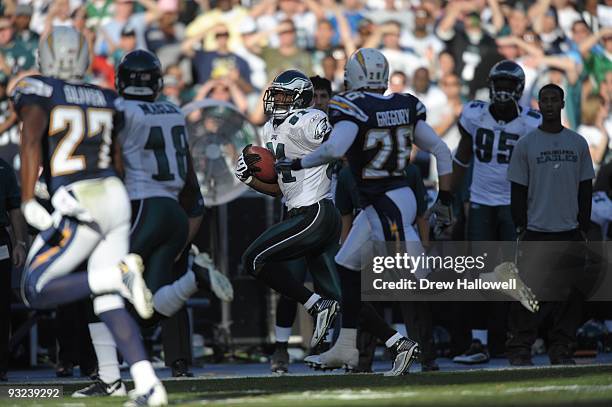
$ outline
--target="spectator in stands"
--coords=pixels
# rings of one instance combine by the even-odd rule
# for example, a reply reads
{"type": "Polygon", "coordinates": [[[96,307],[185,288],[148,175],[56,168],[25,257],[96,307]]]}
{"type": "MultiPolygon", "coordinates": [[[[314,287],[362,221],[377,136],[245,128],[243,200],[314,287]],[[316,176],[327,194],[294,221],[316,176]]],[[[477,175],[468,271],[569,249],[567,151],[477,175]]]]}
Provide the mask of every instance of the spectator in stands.
{"type": "Polygon", "coordinates": [[[217,49],[209,51],[203,51],[199,50],[194,53],[192,58],[193,70],[195,74],[195,82],[203,84],[211,79],[231,78],[244,93],[250,93],[253,89],[250,80],[251,71],[249,65],[245,60],[229,50],[229,31],[226,25],[221,24],[214,28],[217,49]]]}
{"type": "Polygon", "coordinates": [[[522,38],[526,33],[530,23],[527,15],[527,11],[523,2],[517,2],[507,11],[507,24],[502,33],[522,38]]]}
{"type": "Polygon", "coordinates": [[[296,31],[296,45],[298,48],[305,49],[313,46],[313,39],[317,31],[317,20],[322,21],[325,17],[324,10],[318,2],[314,0],[307,0],[303,1],[295,0],[265,0],[253,7],[251,14],[256,19],[260,30],[271,32],[269,38],[269,46],[275,48],[280,45],[280,39],[274,28],[286,20],[292,20],[296,31]]]}
{"type": "Polygon", "coordinates": [[[312,63],[310,55],[304,50],[297,47],[296,40],[296,31],[295,26],[292,20],[288,19],[280,23],[277,29],[279,37],[279,48],[275,48],[267,47],[263,49],[261,57],[265,62],[268,69],[268,80],[270,81],[281,72],[288,69],[297,69],[308,75],[312,75],[312,63]]]}
{"type": "Polygon", "coordinates": [[[247,62],[251,71],[250,81],[257,93],[265,88],[267,83],[266,65],[265,61],[261,58],[262,46],[262,33],[258,32],[256,22],[251,18],[246,18],[240,26],[240,32],[242,36],[242,43],[234,52],[247,62]]]}
{"type": "Polygon", "coordinates": [[[20,209],[20,192],[15,174],[11,165],[0,159],[0,291],[0,381],[7,381],[7,376],[9,357],[9,339],[11,315],[12,290],[11,277],[13,267],[19,268],[23,266],[26,258],[26,250],[27,228],[20,209]],[[12,239],[7,230],[10,225],[13,234],[12,239]]]}
{"type": "Polygon", "coordinates": [[[312,76],[308,79],[310,79],[313,85],[314,90],[314,94],[313,107],[322,111],[326,113],[328,112],[328,105],[331,98],[333,94],[331,84],[328,80],[323,78],[319,76],[312,76]]]}
{"type": "Polygon", "coordinates": [[[333,47],[332,41],[334,34],[334,28],[329,20],[323,19],[318,22],[316,31],[314,37],[314,45],[306,50],[311,54],[313,70],[317,75],[323,75],[322,60],[332,51],[333,47]]]}
{"type": "Polygon", "coordinates": [[[608,109],[602,96],[598,94],[591,94],[585,98],[582,104],[581,121],[581,125],[577,128],[577,132],[585,138],[588,144],[591,157],[594,167],[597,171],[603,159],[608,146],[608,135],[604,125],[604,120],[608,114],[608,109]]]}
{"type": "Polygon", "coordinates": [[[435,66],[435,60],[438,54],[443,50],[444,46],[442,42],[437,38],[433,32],[433,19],[429,11],[422,5],[414,11],[414,28],[412,32],[408,31],[403,31],[400,40],[400,45],[404,48],[411,48],[418,57],[426,59],[429,67],[435,66]]]}
{"type": "Polygon", "coordinates": [[[227,78],[221,79],[212,79],[201,86],[194,99],[195,100],[211,99],[232,104],[242,113],[246,113],[248,107],[248,103],[245,95],[238,86],[236,82],[227,78]]]}
{"type": "Polygon", "coordinates": [[[606,72],[612,71],[612,60],[608,55],[612,54],[612,27],[607,27],[591,35],[578,46],[584,59],[584,64],[586,72],[596,83],[596,90],[598,89],[599,85],[604,79],[606,72]],[[601,41],[604,52],[597,52],[596,45],[601,41]]]}
{"type": "Polygon", "coordinates": [[[380,26],[375,29],[373,34],[364,45],[364,47],[379,48],[388,61],[390,72],[400,71],[404,72],[411,79],[417,67],[427,66],[427,60],[420,57],[412,51],[403,50],[400,45],[401,25],[398,21],[392,21],[380,26]],[[382,40],[382,47],[380,46],[382,40]]]}
{"type": "Polygon", "coordinates": [[[477,9],[478,3],[469,1],[457,1],[448,3],[444,16],[437,27],[436,34],[444,41],[447,48],[453,56],[455,67],[455,72],[470,89],[470,97],[474,95],[476,90],[486,87],[486,74],[479,77],[475,74],[477,67],[482,64],[481,71],[488,72],[497,59],[497,55],[495,42],[481,27],[480,15],[477,9]]]}
{"type": "MultiPolygon", "coordinates": [[[[358,31],[361,21],[365,19],[364,13],[365,11],[362,0],[342,0],[340,11],[346,20],[352,37],[355,36],[358,31]]],[[[332,15],[330,20],[337,34],[334,36],[334,43],[339,44],[341,39],[340,36],[340,23],[336,15],[332,15]]],[[[325,9],[333,9],[336,7],[333,0],[325,0],[321,2],[325,9]]]]}
{"type": "Polygon", "coordinates": [[[146,48],[145,32],[147,24],[153,21],[158,17],[159,13],[156,2],[152,0],[138,0],[138,3],[142,5],[146,8],[146,12],[142,12],[134,13],[134,0],[116,0],[114,6],[114,12],[113,16],[108,23],[104,24],[100,29],[103,35],[98,35],[98,40],[95,50],[96,54],[110,55],[113,52],[109,50],[108,40],[117,44],[121,38],[121,33],[127,25],[135,32],[137,48],[146,48]]]}
{"type": "Polygon", "coordinates": [[[568,51],[570,46],[563,30],[559,27],[558,20],[558,15],[555,9],[547,7],[546,2],[538,2],[533,5],[529,12],[529,17],[534,21],[533,26],[534,30],[539,36],[542,42],[542,47],[547,54],[560,54],[568,51]]]}
{"type": "Polygon", "coordinates": [[[222,24],[227,26],[229,34],[228,43],[228,48],[232,51],[238,47],[242,40],[240,35],[239,28],[244,20],[248,17],[249,13],[247,9],[237,4],[232,0],[218,0],[215,7],[211,10],[203,9],[201,14],[197,17],[187,26],[185,34],[187,38],[197,38],[203,40],[203,50],[210,51],[217,49],[215,34],[217,33],[212,28],[222,24]]]}
{"type": "Polygon", "coordinates": [[[428,68],[422,67],[415,70],[412,80],[412,85],[409,92],[411,93],[419,98],[427,108],[427,123],[434,128],[439,125],[441,120],[443,111],[448,102],[446,95],[439,87],[431,83],[429,72],[428,68]]]}
{"type": "Polygon", "coordinates": [[[144,35],[145,35],[146,46],[149,51],[156,53],[163,47],[173,45],[180,44],[184,38],[185,32],[185,26],[180,22],[178,22],[178,0],[163,0],[158,3],[159,17],[157,20],[148,25],[144,35]]]}
{"type": "Polygon", "coordinates": [[[132,27],[128,25],[123,28],[121,32],[120,37],[118,44],[111,43],[110,37],[108,40],[109,51],[110,51],[109,61],[113,63],[116,68],[118,66],[123,56],[128,53],[136,49],[137,45],[137,40],[136,33],[132,27]]]}
{"type": "Polygon", "coordinates": [[[33,9],[31,5],[27,4],[18,4],[15,9],[14,26],[14,40],[22,45],[26,49],[34,54],[36,49],[38,48],[39,35],[30,29],[30,26],[33,9]]]}
{"type": "Polygon", "coordinates": [[[34,66],[36,60],[34,50],[30,49],[23,43],[14,39],[13,23],[10,18],[4,16],[0,16],[0,69],[8,75],[14,74],[20,71],[27,70],[34,66]]]}
{"type": "Polygon", "coordinates": [[[457,148],[461,136],[457,124],[463,108],[463,101],[461,98],[461,83],[459,77],[453,73],[449,73],[439,81],[439,86],[446,96],[447,103],[442,110],[441,119],[435,128],[436,132],[443,140],[447,145],[452,152],[457,148]]]}
{"type": "Polygon", "coordinates": [[[400,71],[395,71],[390,75],[389,80],[389,87],[386,94],[399,93],[404,93],[409,91],[408,82],[408,78],[404,72],[400,71]]]}

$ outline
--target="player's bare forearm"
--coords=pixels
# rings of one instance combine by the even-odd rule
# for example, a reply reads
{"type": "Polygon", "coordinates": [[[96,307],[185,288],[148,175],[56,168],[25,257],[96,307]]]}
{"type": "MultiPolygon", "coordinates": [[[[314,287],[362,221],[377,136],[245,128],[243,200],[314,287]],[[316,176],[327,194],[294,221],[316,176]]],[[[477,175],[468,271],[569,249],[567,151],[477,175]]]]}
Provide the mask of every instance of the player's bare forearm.
{"type": "Polygon", "coordinates": [[[438,184],[439,190],[451,192],[451,184],[452,174],[448,173],[450,174],[440,175],[438,179],[438,184]]]}
{"type": "Polygon", "coordinates": [[[422,245],[426,248],[429,246],[430,242],[429,235],[430,229],[429,224],[429,220],[426,218],[422,216],[417,216],[416,218],[416,222],[420,238],[421,238],[422,245]]]}
{"type": "Polygon", "coordinates": [[[341,218],[341,227],[342,225],[341,231],[340,242],[342,245],[345,241],[349,233],[352,226],[353,219],[353,215],[351,214],[347,214],[349,215],[342,215],[341,218]]]}
{"type": "Polygon", "coordinates": [[[261,193],[272,196],[277,197],[282,195],[279,185],[276,183],[272,184],[263,182],[252,176],[252,179],[247,185],[252,188],[261,193]]]}
{"type": "Polygon", "coordinates": [[[34,191],[36,182],[38,178],[42,157],[42,152],[41,141],[47,125],[47,118],[45,113],[39,106],[31,105],[22,108],[20,113],[23,123],[21,138],[20,158],[21,162],[21,194],[22,202],[26,202],[34,198],[34,191]]]}
{"type": "Polygon", "coordinates": [[[188,235],[187,244],[191,243],[195,237],[201,225],[203,219],[203,215],[198,215],[200,216],[192,217],[188,218],[188,235]]]}

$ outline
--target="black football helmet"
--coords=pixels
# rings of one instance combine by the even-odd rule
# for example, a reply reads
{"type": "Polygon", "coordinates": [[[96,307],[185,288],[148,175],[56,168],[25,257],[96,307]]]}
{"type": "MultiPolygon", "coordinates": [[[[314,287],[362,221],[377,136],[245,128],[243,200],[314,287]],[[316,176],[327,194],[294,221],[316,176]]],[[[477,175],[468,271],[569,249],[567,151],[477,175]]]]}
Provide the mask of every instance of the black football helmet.
{"type": "Polygon", "coordinates": [[[523,69],[515,62],[508,60],[503,60],[493,66],[489,74],[488,80],[490,101],[494,103],[504,103],[513,100],[516,102],[521,98],[525,85],[525,75],[523,69]],[[495,83],[502,79],[513,81],[515,85],[509,86],[504,84],[504,87],[498,83],[495,83]]]}
{"type": "Polygon", "coordinates": [[[116,87],[119,94],[127,99],[133,99],[149,101],[154,101],[157,97],[163,86],[163,78],[161,64],[158,58],[151,52],[144,50],[135,50],[124,55],[117,68],[116,77],[116,87]]]}
{"type": "Polygon", "coordinates": [[[306,108],[312,106],[314,95],[314,88],[309,78],[303,73],[297,70],[287,70],[275,77],[275,78],[264,94],[264,112],[276,119],[284,119],[294,110],[306,108]]]}

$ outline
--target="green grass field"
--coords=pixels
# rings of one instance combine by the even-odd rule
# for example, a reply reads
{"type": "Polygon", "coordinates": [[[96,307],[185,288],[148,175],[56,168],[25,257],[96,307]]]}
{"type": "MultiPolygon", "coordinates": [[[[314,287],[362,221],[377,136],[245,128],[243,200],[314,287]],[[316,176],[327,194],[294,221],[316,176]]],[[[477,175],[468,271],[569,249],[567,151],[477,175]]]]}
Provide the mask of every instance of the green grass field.
{"type": "MultiPolygon", "coordinates": [[[[170,397],[170,403],[176,405],[236,406],[245,404],[259,406],[415,406],[471,406],[492,405],[501,406],[548,405],[552,406],[585,405],[612,406],[612,365],[561,368],[542,368],[424,373],[417,373],[398,378],[387,378],[380,375],[370,375],[364,374],[213,379],[201,378],[165,381],[170,397]]],[[[118,405],[122,398],[75,399],[66,397],[57,401],[46,401],[0,399],[0,405],[61,405],[73,407],[96,405],[118,405]]],[[[65,395],[83,386],[74,382],[64,386],[65,395]]]]}

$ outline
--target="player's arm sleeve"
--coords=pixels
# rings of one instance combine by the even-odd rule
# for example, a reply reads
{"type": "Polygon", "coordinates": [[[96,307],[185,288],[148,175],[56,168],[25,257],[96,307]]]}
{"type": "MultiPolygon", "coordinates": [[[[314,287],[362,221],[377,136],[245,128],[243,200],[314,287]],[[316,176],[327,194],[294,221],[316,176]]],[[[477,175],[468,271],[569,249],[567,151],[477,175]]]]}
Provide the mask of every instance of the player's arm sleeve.
{"type": "Polygon", "coordinates": [[[202,216],[204,213],[204,200],[199,185],[198,179],[193,167],[193,164],[190,152],[187,156],[188,160],[188,166],[185,184],[179,195],[179,202],[181,206],[185,211],[189,218],[196,218],[202,216]]]}
{"type": "Polygon", "coordinates": [[[444,175],[452,173],[452,159],[450,150],[446,144],[424,120],[419,120],[415,127],[415,144],[421,149],[429,152],[434,155],[437,161],[437,171],[439,175],[444,175]]]}
{"type": "Polygon", "coordinates": [[[358,132],[358,125],[348,120],[344,120],[339,122],[334,126],[329,139],[313,152],[305,156],[301,162],[303,168],[308,168],[315,167],[339,159],[344,156],[354,141],[358,132]]]}
{"type": "Polygon", "coordinates": [[[338,175],[337,181],[337,185],[335,193],[335,205],[341,215],[345,215],[352,214],[354,209],[352,204],[350,188],[349,177],[345,176],[344,170],[342,170],[338,175]]]}

